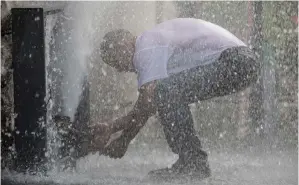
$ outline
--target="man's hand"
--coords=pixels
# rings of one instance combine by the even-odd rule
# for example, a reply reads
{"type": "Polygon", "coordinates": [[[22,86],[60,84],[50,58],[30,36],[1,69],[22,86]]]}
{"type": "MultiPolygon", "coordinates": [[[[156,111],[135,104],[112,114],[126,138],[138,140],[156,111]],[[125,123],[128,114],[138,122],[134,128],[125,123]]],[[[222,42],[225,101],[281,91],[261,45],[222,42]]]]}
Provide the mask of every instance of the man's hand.
{"type": "Polygon", "coordinates": [[[131,141],[132,141],[139,132],[142,127],[141,126],[137,126],[137,127],[125,130],[123,130],[120,137],[113,141],[107,146],[105,148],[103,152],[103,154],[112,158],[122,158],[125,154],[131,141]]]}
{"type": "Polygon", "coordinates": [[[125,153],[131,140],[134,139],[140,130],[145,124],[150,116],[155,115],[154,95],[155,83],[151,82],[144,86],[140,90],[140,94],[136,103],[133,109],[129,114],[110,123],[103,123],[95,125],[91,127],[93,139],[90,150],[93,151],[98,151],[102,154],[107,155],[113,158],[121,158],[125,153]],[[119,134],[116,133],[119,132],[119,134]]]}
{"type": "MultiPolygon", "coordinates": [[[[155,81],[147,84],[140,89],[140,94],[136,103],[132,111],[126,116],[120,119],[120,123],[117,125],[123,125],[122,128],[123,129],[120,137],[112,141],[109,145],[105,147],[103,154],[112,158],[119,158],[123,157],[127,150],[130,143],[135,137],[139,133],[140,129],[144,126],[149,117],[156,113],[154,99],[155,81]]],[[[118,123],[113,123],[116,124],[118,123]]]]}
{"type": "Polygon", "coordinates": [[[109,140],[109,139],[111,135],[112,134],[111,129],[109,126],[109,123],[101,123],[94,125],[90,126],[90,132],[92,137],[91,137],[92,139],[90,144],[89,149],[91,152],[95,152],[99,151],[100,153],[104,150],[105,146],[109,140]]]}

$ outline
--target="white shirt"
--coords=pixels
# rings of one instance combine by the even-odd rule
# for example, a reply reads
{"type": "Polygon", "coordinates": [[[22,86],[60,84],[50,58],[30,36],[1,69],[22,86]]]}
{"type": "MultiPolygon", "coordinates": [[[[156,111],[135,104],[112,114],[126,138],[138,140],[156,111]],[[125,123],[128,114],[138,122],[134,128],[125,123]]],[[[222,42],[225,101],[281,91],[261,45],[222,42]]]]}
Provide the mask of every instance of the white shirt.
{"type": "Polygon", "coordinates": [[[226,49],[238,46],[246,46],[245,44],[231,33],[223,28],[212,23],[198,19],[188,18],[178,18],[176,19],[170,20],[157,25],[152,29],[145,32],[137,38],[135,46],[135,52],[133,60],[134,66],[137,72],[138,78],[138,88],[145,84],[145,83],[160,79],[167,78],[171,74],[180,72],[184,70],[203,65],[209,64],[217,60],[222,52],[226,49]]]}

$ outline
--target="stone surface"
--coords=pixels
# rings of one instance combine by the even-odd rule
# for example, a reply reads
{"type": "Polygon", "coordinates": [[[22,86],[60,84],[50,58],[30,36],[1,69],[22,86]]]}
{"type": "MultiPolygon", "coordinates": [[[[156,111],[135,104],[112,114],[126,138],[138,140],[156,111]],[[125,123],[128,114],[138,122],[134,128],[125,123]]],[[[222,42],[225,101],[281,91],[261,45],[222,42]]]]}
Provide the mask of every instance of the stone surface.
{"type": "Polygon", "coordinates": [[[58,184],[93,184],[130,185],[145,184],[149,185],[160,184],[180,184],[187,185],[191,184],[230,185],[264,185],[268,184],[275,185],[294,185],[298,183],[297,156],[295,151],[283,151],[285,152],[276,151],[265,153],[258,150],[254,151],[234,152],[217,151],[210,152],[209,159],[212,171],[212,177],[200,182],[158,182],[146,178],[147,173],[152,170],[168,166],[174,162],[178,157],[161,147],[151,151],[149,147],[140,147],[136,148],[132,146],[124,158],[117,160],[113,160],[106,157],[95,155],[91,155],[79,161],[77,171],[72,173],[68,172],[62,172],[58,173],[52,172],[46,177],[28,176],[6,172],[2,172],[2,178],[6,179],[4,184],[9,184],[13,185],[22,184],[58,184]]]}

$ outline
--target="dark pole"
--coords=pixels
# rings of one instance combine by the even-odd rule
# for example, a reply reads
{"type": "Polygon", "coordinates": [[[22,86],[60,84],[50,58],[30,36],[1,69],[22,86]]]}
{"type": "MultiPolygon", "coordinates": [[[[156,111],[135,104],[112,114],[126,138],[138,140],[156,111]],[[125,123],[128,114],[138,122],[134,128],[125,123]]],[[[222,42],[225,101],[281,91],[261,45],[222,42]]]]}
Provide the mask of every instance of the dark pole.
{"type": "Polygon", "coordinates": [[[45,62],[44,39],[44,25],[43,8],[12,8],[12,41],[13,45],[12,58],[14,85],[14,110],[16,115],[15,122],[16,169],[23,172],[27,171],[36,172],[44,169],[42,164],[45,162],[46,138],[46,132],[45,128],[46,122],[46,110],[44,98],[46,94],[45,77],[45,62]]]}
{"type": "Polygon", "coordinates": [[[260,69],[259,67],[260,74],[256,84],[252,86],[251,91],[249,97],[249,115],[253,125],[253,129],[254,133],[258,133],[253,135],[253,137],[260,136],[262,136],[263,132],[262,128],[263,116],[262,118],[263,112],[263,79],[262,70],[263,66],[262,59],[263,51],[262,53],[263,48],[262,46],[263,42],[262,27],[262,20],[263,2],[261,1],[254,1],[253,3],[252,1],[253,7],[253,28],[251,38],[251,43],[253,47],[253,49],[255,53],[258,57],[258,61],[260,62],[260,69]]]}
{"type": "Polygon", "coordinates": [[[13,86],[12,82],[13,78],[13,74],[11,68],[11,39],[11,34],[2,34],[11,32],[11,20],[10,15],[5,15],[7,16],[1,18],[1,45],[2,43],[1,50],[1,54],[2,54],[1,58],[2,66],[4,66],[4,70],[1,73],[1,157],[1,169],[6,168],[11,168],[13,164],[12,158],[14,153],[13,152],[12,147],[14,143],[14,140],[12,136],[12,126],[13,96],[13,92],[12,94],[13,86]]]}

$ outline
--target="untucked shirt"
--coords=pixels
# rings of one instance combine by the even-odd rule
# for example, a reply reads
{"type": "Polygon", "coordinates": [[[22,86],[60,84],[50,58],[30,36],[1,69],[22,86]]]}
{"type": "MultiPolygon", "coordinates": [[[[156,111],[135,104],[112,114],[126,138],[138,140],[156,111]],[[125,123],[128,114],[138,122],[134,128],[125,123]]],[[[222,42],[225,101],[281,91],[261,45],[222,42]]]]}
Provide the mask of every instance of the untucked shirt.
{"type": "Polygon", "coordinates": [[[156,80],[166,78],[171,74],[175,74],[184,70],[203,65],[206,65],[216,61],[224,50],[232,47],[241,46],[246,46],[244,43],[227,30],[217,25],[203,20],[190,18],[176,18],[178,19],[169,20],[155,26],[154,28],[143,33],[137,38],[135,45],[135,52],[133,60],[134,66],[137,72],[138,78],[138,88],[147,83],[156,80]]]}

